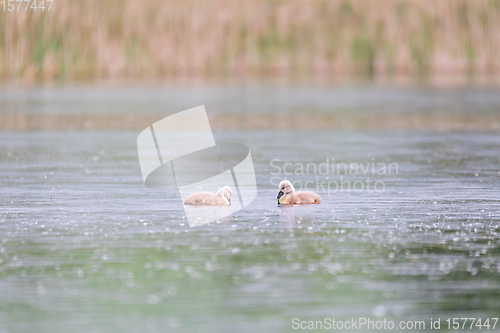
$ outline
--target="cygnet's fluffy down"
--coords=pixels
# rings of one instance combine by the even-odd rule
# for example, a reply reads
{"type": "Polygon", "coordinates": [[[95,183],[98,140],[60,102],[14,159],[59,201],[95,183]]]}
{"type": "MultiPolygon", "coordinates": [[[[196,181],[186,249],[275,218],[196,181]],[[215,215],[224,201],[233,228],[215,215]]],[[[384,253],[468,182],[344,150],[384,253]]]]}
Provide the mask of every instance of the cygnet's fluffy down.
{"type": "Polygon", "coordinates": [[[321,197],[317,194],[313,192],[309,191],[300,191],[296,192],[291,182],[287,180],[285,180],[279,183],[279,192],[277,197],[278,201],[278,204],[289,204],[293,205],[300,204],[321,204],[321,197]]]}
{"type": "Polygon", "coordinates": [[[191,194],[185,198],[184,203],[186,205],[230,205],[231,195],[232,197],[232,191],[230,187],[226,186],[218,190],[216,194],[209,192],[200,192],[191,194]]]}

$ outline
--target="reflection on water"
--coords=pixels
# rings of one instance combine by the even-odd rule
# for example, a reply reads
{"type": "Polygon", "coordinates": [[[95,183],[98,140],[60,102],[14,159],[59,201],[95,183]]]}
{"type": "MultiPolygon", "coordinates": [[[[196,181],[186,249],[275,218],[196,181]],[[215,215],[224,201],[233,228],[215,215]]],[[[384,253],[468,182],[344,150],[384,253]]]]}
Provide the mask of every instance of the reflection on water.
{"type": "Polygon", "coordinates": [[[349,87],[274,87],[250,86],[237,88],[225,87],[158,88],[146,87],[105,89],[95,88],[59,88],[13,89],[0,91],[0,129],[7,130],[141,130],[165,116],[200,105],[206,105],[212,128],[221,129],[257,130],[266,129],[404,129],[428,129],[455,130],[459,129],[500,130],[500,95],[497,88],[433,88],[349,87]]]}
{"type": "Polygon", "coordinates": [[[0,132],[0,166],[3,188],[0,205],[0,332],[61,332],[70,330],[76,332],[196,332],[290,332],[293,317],[310,320],[359,318],[402,320],[459,317],[498,317],[500,302],[500,140],[498,132],[413,130],[350,130],[321,131],[221,131],[214,133],[218,141],[245,143],[251,149],[257,176],[258,196],[248,208],[218,222],[190,229],[178,193],[151,190],[143,185],[136,150],[137,131],[0,132]],[[369,176],[385,183],[385,191],[319,191],[323,198],[323,204],[306,207],[279,207],[276,203],[277,189],[273,177],[305,181],[343,176],[352,181],[364,179],[366,175],[276,174],[270,162],[273,158],[292,163],[323,163],[327,157],[339,162],[364,164],[374,162],[398,164],[398,174],[369,176]]]}

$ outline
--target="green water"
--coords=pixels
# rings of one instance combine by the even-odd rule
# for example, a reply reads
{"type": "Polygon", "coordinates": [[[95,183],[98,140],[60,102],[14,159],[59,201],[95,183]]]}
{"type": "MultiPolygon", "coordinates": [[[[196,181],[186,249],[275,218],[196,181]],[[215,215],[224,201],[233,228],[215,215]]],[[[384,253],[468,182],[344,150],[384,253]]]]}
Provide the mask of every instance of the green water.
{"type": "MultiPolygon", "coordinates": [[[[445,328],[446,319],[458,317],[493,318],[500,314],[500,136],[497,132],[405,130],[255,131],[215,131],[216,140],[246,144],[253,154],[259,195],[247,208],[221,221],[190,229],[184,216],[182,203],[177,193],[152,190],[143,185],[136,150],[137,131],[104,131],[0,132],[0,164],[2,187],[0,206],[0,332],[293,332],[292,320],[357,319],[404,321],[423,320],[430,332],[430,321],[441,317],[441,328],[445,328]],[[323,196],[323,204],[304,207],[280,207],[276,205],[277,187],[274,180],[287,178],[297,182],[347,179],[352,182],[366,179],[366,175],[332,174],[277,173],[271,163],[322,163],[328,158],[343,163],[397,163],[397,173],[369,175],[373,181],[384,182],[384,191],[344,191],[311,187],[323,196]]],[[[374,331],[365,327],[356,331],[374,331]]],[[[287,171],[298,171],[292,165],[287,171]]]]}

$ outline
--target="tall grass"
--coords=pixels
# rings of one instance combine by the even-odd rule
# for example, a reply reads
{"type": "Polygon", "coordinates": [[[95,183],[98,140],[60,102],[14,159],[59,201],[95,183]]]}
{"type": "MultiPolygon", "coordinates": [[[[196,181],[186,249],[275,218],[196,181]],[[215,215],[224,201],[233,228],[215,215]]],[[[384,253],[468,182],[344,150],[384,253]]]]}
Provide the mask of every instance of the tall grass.
{"type": "Polygon", "coordinates": [[[375,1],[353,0],[212,0],[208,1],[190,0],[54,0],[51,12],[0,12],[0,80],[4,82],[15,80],[26,82],[32,81],[148,78],[173,79],[181,77],[211,78],[216,77],[245,78],[259,76],[308,77],[334,77],[350,75],[377,77],[409,75],[417,77],[488,74],[500,74],[500,0],[379,0],[375,1]]]}

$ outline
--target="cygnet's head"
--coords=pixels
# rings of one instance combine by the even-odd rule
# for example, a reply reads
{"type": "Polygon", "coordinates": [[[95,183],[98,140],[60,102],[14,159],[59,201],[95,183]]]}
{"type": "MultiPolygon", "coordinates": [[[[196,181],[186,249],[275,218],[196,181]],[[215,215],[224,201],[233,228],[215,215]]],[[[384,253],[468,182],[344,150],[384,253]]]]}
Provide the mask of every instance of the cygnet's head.
{"type": "Polygon", "coordinates": [[[279,185],[279,192],[277,198],[278,200],[284,195],[290,194],[294,194],[295,191],[293,186],[291,182],[287,180],[283,180],[285,181],[281,181],[279,185]]]}
{"type": "Polygon", "coordinates": [[[229,203],[231,202],[232,192],[231,188],[227,186],[224,186],[217,191],[216,195],[222,198],[227,200],[229,203]]]}

